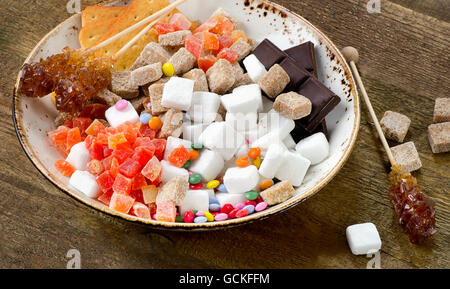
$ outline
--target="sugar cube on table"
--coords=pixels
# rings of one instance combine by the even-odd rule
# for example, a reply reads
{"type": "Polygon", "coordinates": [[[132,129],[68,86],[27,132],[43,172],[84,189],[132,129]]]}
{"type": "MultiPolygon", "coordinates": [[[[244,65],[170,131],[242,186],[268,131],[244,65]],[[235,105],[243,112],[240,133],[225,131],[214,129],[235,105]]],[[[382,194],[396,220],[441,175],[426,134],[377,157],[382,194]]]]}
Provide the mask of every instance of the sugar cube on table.
{"type": "Polygon", "coordinates": [[[90,158],[90,154],[86,147],[86,146],[85,142],[81,142],[77,144],[76,144],[71,148],[70,152],[67,157],[66,160],[68,162],[73,166],[74,166],[76,170],[80,170],[81,171],[86,170],[87,163],[89,162],[90,158]]]}
{"type": "Polygon", "coordinates": [[[97,198],[100,192],[100,188],[97,183],[96,181],[96,177],[90,173],[86,171],[76,170],[72,175],[69,181],[69,184],[87,196],[91,198],[97,198]]]}
{"type": "Polygon", "coordinates": [[[251,190],[255,188],[259,180],[258,170],[255,166],[251,165],[244,168],[236,167],[227,169],[223,178],[223,182],[229,193],[244,193],[251,190]]]}
{"type": "Polygon", "coordinates": [[[386,111],[383,117],[380,121],[381,127],[386,138],[393,140],[397,142],[402,143],[407,133],[411,123],[411,120],[406,116],[402,114],[396,112],[390,111],[386,111]]]}
{"type": "Polygon", "coordinates": [[[194,210],[206,212],[210,211],[209,210],[209,190],[188,190],[183,200],[180,205],[180,211],[181,215],[184,215],[187,211],[194,210]]]}
{"type": "Polygon", "coordinates": [[[430,145],[432,149],[433,153],[440,153],[449,152],[450,150],[450,122],[445,122],[443,123],[433,124],[428,127],[428,137],[430,145]]]}
{"type": "Polygon", "coordinates": [[[435,102],[435,104],[433,116],[433,122],[435,123],[448,122],[450,121],[450,98],[437,98],[435,102]]]}
{"type": "Polygon", "coordinates": [[[391,148],[392,153],[394,158],[398,165],[402,167],[406,172],[411,172],[420,169],[422,165],[419,155],[413,142],[408,142],[391,148]]]}
{"type": "Polygon", "coordinates": [[[183,121],[182,130],[183,139],[191,141],[193,143],[198,143],[198,140],[204,129],[209,125],[201,123],[196,124],[189,121],[183,121]]]}
{"type": "Polygon", "coordinates": [[[366,255],[370,253],[378,252],[381,248],[382,243],[378,232],[375,225],[372,223],[365,223],[361,224],[358,224],[347,227],[346,231],[346,235],[349,246],[353,254],[358,255],[366,255]]]}
{"type": "Polygon", "coordinates": [[[284,158],[283,162],[278,170],[275,175],[276,178],[283,181],[288,181],[294,186],[299,186],[301,185],[306,174],[311,164],[309,160],[299,154],[295,152],[285,151],[284,154],[284,158]]]}
{"type": "Polygon", "coordinates": [[[126,99],[131,99],[137,97],[139,94],[139,87],[133,84],[131,78],[131,72],[129,71],[113,71],[111,74],[111,83],[110,87],[112,92],[126,99]]]}
{"type": "Polygon", "coordinates": [[[278,144],[273,144],[269,146],[269,147],[266,153],[259,169],[259,174],[266,178],[273,179],[275,175],[279,169],[282,165],[284,160],[284,155],[286,148],[278,144]]]}
{"type": "Polygon", "coordinates": [[[181,77],[185,78],[190,79],[194,81],[194,92],[197,91],[204,91],[208,92],[209,90],[208,84],[205,72],[201,69],[196,68],[198,69],[193,69],[186,73],[181,77]]]}
{"type": "Polygon", "coordinates": [[[251,130],[256,128],[257,124],[257,114],[256,112],[244,113],[233,113],[227,112],[226,116],[225,121],[236,130],[241,132],[251,130]]]}
{"type": "Polygon", "coordinates": [[[230,62],[224,59],[219,59],[206,73],[207,78],[209,87],[212,93],[213,92],[221,95],[227,93],[233,86],[236,80],[234,73],[234,70],[230,62]]]}
{"type": "Polygon", "coordinates": [[[194,81],[185,78],[175,77],[171,77],[169,81],[165,85],[163,90],[163,94],[161,103],[164,107],[187,111],[191,107],[192,97],[193,95],[194,81]]]}
{"type": "Polygon", "coordinates": [[[290,81],[290,77],[286,72],[279,64],[274,64],[269,70],[259,81],[258,83],[263,91],[272,99],[275,99],[286,88],[290,81]]]}
{"type": "Polygon", "coordinates": [[[282,115],[273,109],[266,114],[261,114],[260,119],[258,124],[258,128],[261,132],[265,131],[270,132],[278,131],[279,136],[282,140],[290,134],[295,128],[295,124],[294,120],[288,118],[282,115]]]}
{"type": "Polygon", "coordinates": [[[246,57],[243,61],[243,63],[251,79],[256,83],[260,82],[259,81],[267,72],[266,68],[264,66],[254,54],[250,54],[250,55],[246,57]]]}
{"type": "Polygon", "coordinates": [[[192,163],[189,170],[193,172],[201,175],[204,182],[208,182],[215,179],[219,174],[222,170],[224,166],[224,161],[221,155],[217,152],[205,149],[200,152],[200,156],[195,160],[192,163]]]}
{"type": "Polygon", "coordinates": [[[188,180],[183,176],[177,176],[164,183],[160,188],[157,195],[156,199],[156,203],[161,203],[169,201],[175,202],[174,203],[179,206],[185,198],[187,190],[188,190],[189,186],[188,180]]]}
{"type": "Polygon", "coordinates": [[[233,206],[240,203],[245,203],[247,200],[245,196],[245,194],[237,193],[239,194],[231,193],[216,193],[215,197],[218,200],[221,207],[225,205],[226,204],[230,204],[233,206]]]}
{"type": "Polygon", "coordinates": [[[194,68],[197,62],[197,60],[195,56],[182,46],[176,53],[172,55],[168,62],[171,63],[174,69],[175,75],[178,75],[183,74],[189,71],[194,68]]]}
{"type": "Polygon", "coordinates": [[[295,191],[292,185],[289,181],[282,181],[261,192],[260,193],[261,198],[270,205],[275,205],[283,202],[287,200],[292,197],[295,193],[295,191]]]}
{"type": "Polygon", "coordinates": [[[161,78],[163,74],[162,69],[162,65],[159,61],[158,63],[156,63],[144,66],[132,71],[131,74],[131,80],[133,85],[136,86],[143,86],[152,82],[154,82],[161,78]]]}
{"type": "Polygon", "coordinates": [[[285,93],[278,96],[275,101],[273,105],[274,110],[286,117],[293,120],[297,120],[305,117],[311,114],[312,108],[312,104],[310,100],[304,96],[299,94],[295,92],[288,92],[290,93],[285,93]]]}
{"type": "Polygon", "coordinates": [[[191,146],[192,142],[188,140],[169,136],[167,139],[165,152],[164,155],[164,160],[168,160],[168,158],[172,151],[177,148],[181,146],[184,146],[187,150],[191,150],[191,146]]]}
{"type": "Polygon", "coordinates": [[[218,110],[220,106],[220,100],[219,96],[215,93],[207,92],[194,92],[192,97],[192,101],[190,109],[186,113],[186,117],[195,122],[209,124],[213,122],[216,118],[218,110]]]}
{"type": "Polygon", "coordinates": [[[295,147],[296,151],[306,158],[311,161],[311,165],[315,165],[318,164],[327,158],[329,154],[329,145],[328,141],[326,137],[323,133],[317,133],[310,136],[300,141],[295,147]]]}
{"type": "Polygon", "coordinates": [[[214,122],[207,127],[200,136],[198,142],[202,144],[207,148],[215,151],[221,154],[226,161],[231,159],[240,147],[244,144],[245,140],[244,136],[238,132],[232,127],[224,122],[214,122]]]}
{"type": "Polygon", "coordinates": [[[161,177],[161,181],[164,183],[169,181],[174,178],[179,176],[184,178],[187,181],[189,177],[189,174],[187,170],[183,168],[179,168],[172,165],[167,161],[162,159],[161,163],[162,169],[161,177]]]}
{"type": "Polygon", "coordinates": [[[122,110],[117,110],[116,106],[112,106],[108,109],[107,109],[105,113],[105,117],[108,122],[112,127],[116,127],[127,122],[129,122],[134,123],[139,121],[139,116],[132,104],[128,101],[128,104],[126,108],[122,110]]]}

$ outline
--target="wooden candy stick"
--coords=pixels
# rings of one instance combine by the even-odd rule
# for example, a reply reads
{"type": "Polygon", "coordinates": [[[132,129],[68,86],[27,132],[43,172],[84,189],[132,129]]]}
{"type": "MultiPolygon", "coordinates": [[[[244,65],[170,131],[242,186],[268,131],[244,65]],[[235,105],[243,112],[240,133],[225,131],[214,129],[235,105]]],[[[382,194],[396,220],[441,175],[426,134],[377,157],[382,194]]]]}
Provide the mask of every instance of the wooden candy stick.
{"type": "Polygon", "coordinates": [[[344,48],[342,52],[346,60],[349,64],[352,70],[354,76],[363,96],[366,105],[368,109],[372,119],[374,122],[377,131],[381,141],[388,156],[390,162],[392,166],[396,166],[396,162],[382,130],[372,105],[369,97],[366,91],[363,83],[359,74],[356,64],[359,59],[359,55],[358,50],[354,48],[349,46],[344,48]]]}

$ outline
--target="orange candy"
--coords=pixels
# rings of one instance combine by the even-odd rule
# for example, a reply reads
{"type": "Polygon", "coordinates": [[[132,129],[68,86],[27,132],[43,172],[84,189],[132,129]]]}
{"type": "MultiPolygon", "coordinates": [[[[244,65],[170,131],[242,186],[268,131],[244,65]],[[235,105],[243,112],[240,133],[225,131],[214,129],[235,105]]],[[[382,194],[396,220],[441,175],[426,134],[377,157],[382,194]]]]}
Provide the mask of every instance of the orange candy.
{"type": "Polygon", "coordinates": [[[272,180],[267,180],[263,182],[260,185],[260,190],[263,191],[271,187],[273,184],[272,180]]]}
{"type": "Polygon", "coordinates": [[[242,158],[238,158],[235,162],[235,164],[239,167],[243,168],[249,166],[250,163],[248,157],[240,157],[242,158]]]}
{"type": "Polygon", "coordinates": [[[259,155],[260,157],[261,151],[261,149],[257,147],[255,148],[251,148],[249,151],[248,156],[252,159],[256,159],[259,155]]]}
{"type": "Polygon", "coordinates": [[[151,129],[156,130],[160,130],[163,124],[160,118],[158,117],[152,117],[149,122],[149,124],[148,124],[151,129]]]}
{"type": "Polygon", "coordinates": [[[190,152],[189,150],[190,160],[192,161],[198,158],[199,156],[199,152],[196,150],[191,150],[190,152]]]}

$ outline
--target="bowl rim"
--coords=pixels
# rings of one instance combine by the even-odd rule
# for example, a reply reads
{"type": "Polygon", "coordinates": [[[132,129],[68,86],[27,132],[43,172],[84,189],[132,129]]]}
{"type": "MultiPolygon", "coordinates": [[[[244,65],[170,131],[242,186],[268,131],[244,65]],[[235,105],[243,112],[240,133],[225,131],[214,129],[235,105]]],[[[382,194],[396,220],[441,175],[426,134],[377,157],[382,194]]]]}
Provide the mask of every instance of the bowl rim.
{"type": "MultiPolygon", "coordinates": [[[[65,193],[86,205],[109,215],[123,219],[131,222],[149,225],[150,228],[177,231],[203,231],[235,227],[240,225],[252,223],[256,221],[265,219],[271,216],[285,211],[305,201],[317,193],[331,181],[338,173],[350,156],[355,144],[359,130],[360,124],[360,100],[356,84],[352,73],[345,59],[339,50],[331,40],[320,30],[303,17],[281,5],[267,0],[260,0],[260,2],[270,6],[283,13],[306,24],[318,35],[340,62],[344,69],[344,75],[347,75],[354,104],[354,121],[351,134],[342,156],[329,172],[322,177],[321,181],[302,194],[295,196],[284,202],[274,207],[269,208],[261,212],[249,215],[245,217],[218,222],[197,223],[171,223],[145,219],[122,213],[115,211],[95,200],[76,193],[68,188],[57,180],[33,154],[21,124],[17,115],[21,116],[18,108],[19,96],[18,89],[20,80],[21,70],[18,73],[17,79],[13,90],[12,107],[12,117],[16,134],[25,153],[32,163],[44,177],[65,193]]],[[[57,33],[66,22],[72,21],[74,17],[78,17],[80,14],[74,14],[59,24],[49,32],[40,40],[29,54],[24,62],[25,63],[29,62],[31,58],[35,57],[43,43],[44,43],[52,36],[57,33]]],[[[99,2],[99,4],[106,4],[118,1],[117,0],[99,2]]]]}

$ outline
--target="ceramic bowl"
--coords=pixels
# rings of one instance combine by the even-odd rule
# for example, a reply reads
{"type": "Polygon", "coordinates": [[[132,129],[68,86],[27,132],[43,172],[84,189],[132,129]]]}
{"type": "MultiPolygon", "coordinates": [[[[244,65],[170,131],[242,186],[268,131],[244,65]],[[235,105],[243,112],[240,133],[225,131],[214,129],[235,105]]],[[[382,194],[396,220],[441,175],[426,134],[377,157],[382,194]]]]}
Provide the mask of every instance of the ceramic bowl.
{"type": "MultiPolygon", "coordinates": [[[[243,218],[224,221],[199,224],[171,223],[147,220],[114,211],[97,201],[89,198],[68,185],[68,179],[57,172],[53,164],[60,156],[48,141],[47,132],[55,129],[54,120],[57,113],[49,98],[33,99],[18,94],[18,80],[15,87],[13,101],[13,117],[17,135],[27,155],[40,172],[59,188],[80,201],[100,211],[132,221],[148,224],[156,228],[188,230],[204,230],[228,227],[263,219],[297,205],[318,192],[338,173],[350,155],[358,133],[360,118],[359,98],[354,80],[342,55],[334,44],[318,29],[302,17],[277,4],[268,1],[220,0],[211,1],[197,0],[190,0],[178,8],[189,18],[204,21],[219,7],[223,7],[242,23],[242,27],[249,37],[259,41],[268,38],[283,49],[311,40],[316,46],[318,77],[322,82],[341,98],[341,102],[326,119],[330,134],[330,156],[320,164],[310,168],[301,186],[293,197],[280,204],[243,218]]],[[[81,15],[76,14],[57,26],[40,41],[25,61],[32,62],[60,52],[64,47],[79,48],[78,33],[81,26],[81,15]]],[[[103,5],[126,5],[125,1],[104,2],[103,5]]]]}

